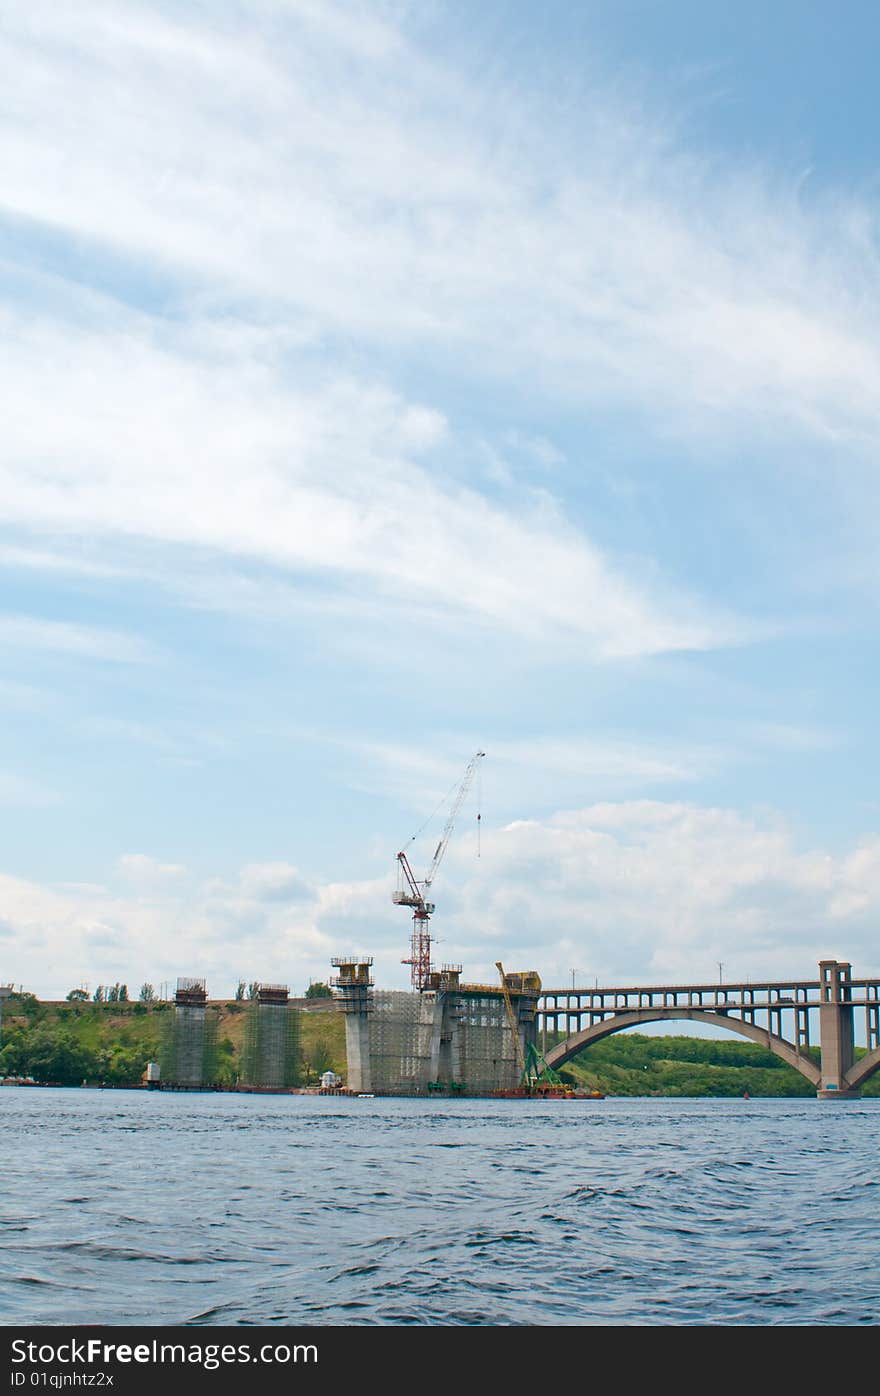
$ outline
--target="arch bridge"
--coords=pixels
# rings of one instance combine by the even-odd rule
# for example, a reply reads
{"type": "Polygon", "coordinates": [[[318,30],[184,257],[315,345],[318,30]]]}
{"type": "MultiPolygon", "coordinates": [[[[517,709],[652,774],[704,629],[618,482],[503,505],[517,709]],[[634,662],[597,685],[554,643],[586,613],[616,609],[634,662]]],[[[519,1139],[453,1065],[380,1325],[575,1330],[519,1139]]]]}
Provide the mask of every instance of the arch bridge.
{"type": "Polygon", "coordinates": [[[857,1098],[864,1082],[880,1067],[880,978],[853,978],[850,963],[833,960],[820,961],[817,980],[583,989],[543,989],[537,1003],[536,1026],[546,1043],[546,1030],[566,1032],[565,1039],[543,1053],[549,1067],[557,1068],[593,1042],[635,1025],[665,1020],[685,1019],[721,1026],[761,1044],[804,1075],[815,1088],[818,1098],[857,1098]],[[854,1049],[856,1014],[864,1014],[866,1053],[856,1062],[854,1049]],[[818,1065],[809,1049],[814,1043],[821,1051],[818,1065]]]}

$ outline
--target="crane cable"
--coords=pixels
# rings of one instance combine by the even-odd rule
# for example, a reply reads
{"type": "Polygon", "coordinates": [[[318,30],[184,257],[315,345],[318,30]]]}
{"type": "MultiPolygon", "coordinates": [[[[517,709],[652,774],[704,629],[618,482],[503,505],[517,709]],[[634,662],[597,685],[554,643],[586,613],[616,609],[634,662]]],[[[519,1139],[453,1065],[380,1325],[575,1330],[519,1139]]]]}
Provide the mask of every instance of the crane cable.
{"type": "MultiPolygon", "coordinates": [[[[403,852],[407,850],[424,831],[433,820],[437,814],[448,802],[453,793],[460,787],[460,781],[456,781],[438,803],[432,812],[420,827],[411,837],[404,846],[403,852]]],[[[481,857],[480,845],[482,789],[481,778],[481,768],[478,764],[476,769],[477,787],[477,857],[481,857]]]]}
{"type": "Polygon", "coordinates": [[[477,767],[477,812],[476,816],[477,826],[477,858],[479,859],[481,855],[480,835],[481,831],[481,807],[482,801],[481,778],[481,767],[477,767]]]}
{"type": "Polygon", "coordinates": [[[460,784],[460,781],[455,781],[447,793],[442,797],[435,808],[422,825],[411,837],[409,841],[404,845],[404,851],[419,837],[433,820],[442,807],[449,801],[450,797],[460,784]]]}

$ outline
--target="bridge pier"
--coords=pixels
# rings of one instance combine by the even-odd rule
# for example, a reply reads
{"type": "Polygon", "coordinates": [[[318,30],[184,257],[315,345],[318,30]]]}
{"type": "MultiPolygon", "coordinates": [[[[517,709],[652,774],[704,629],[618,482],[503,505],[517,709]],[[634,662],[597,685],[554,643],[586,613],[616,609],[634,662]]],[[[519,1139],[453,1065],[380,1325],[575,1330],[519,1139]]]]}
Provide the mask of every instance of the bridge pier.
{"type": "Polygon", "coordinates": [[[859,1097],[861,1091],[847,1087],[846,1076],[855,1062],[851,972],[851,963],[828,960],[819,962],[820,991],[819,1024],[820,1028],[821,1080],[817,1093],[819,1099],[850,1099],[859,1097]]]}
{"type": "Polygon", "coordinates": [[[331,985],[337,989],[342,1011],[345,1015],[347,1078],[348,1089],[355,1094],[368,1094],[372,1092],[372,1068],[370,1046],[369,1017],[373,1009],[372,978],[370,972],[372,957],[357,960],[346,958],[333,958],[332,964],[339,970],[339,974],[331,979],[331,985]]]}

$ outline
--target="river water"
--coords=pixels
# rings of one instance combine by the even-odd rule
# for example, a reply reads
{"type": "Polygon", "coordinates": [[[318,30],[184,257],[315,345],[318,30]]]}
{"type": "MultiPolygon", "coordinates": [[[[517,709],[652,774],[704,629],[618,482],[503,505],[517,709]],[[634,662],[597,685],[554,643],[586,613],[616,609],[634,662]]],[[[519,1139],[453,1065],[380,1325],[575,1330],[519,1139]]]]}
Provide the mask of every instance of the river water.
{"type": "Polygon", "coordinates": [[[0,1093],[0,1319],[4,1324],[289,1325],[854,1325],[880,1322],[880,1101],[621,1099],[600,1101],[414,1100],[125,1091],[3,1088],[0,1093]]]}

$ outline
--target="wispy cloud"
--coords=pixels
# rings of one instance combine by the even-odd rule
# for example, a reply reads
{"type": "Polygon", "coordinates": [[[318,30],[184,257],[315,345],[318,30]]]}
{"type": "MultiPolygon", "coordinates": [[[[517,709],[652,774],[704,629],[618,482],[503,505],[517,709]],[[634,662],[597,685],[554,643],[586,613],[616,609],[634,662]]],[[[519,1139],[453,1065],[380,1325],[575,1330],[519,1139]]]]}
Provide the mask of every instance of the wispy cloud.
{"type": "MultiPolygon", "coordinates": [[[[488,801],[494,811],[582,805],[585,796],[598,788],[607,796],[669,784],[695,781],[730,758],[721,748],[654,743],[645,738],[593,737],[571,732],[549,736],[542,733],[516,740],[492,740],[482,778],[488,801]]],[[[346,752],[345,780],[375,795],[390,794],[413,810],[429,814],[439,802],[451,805],[472,752],[466,749],[461,736],[432,734],[419,746],[358,738],[346,739],[312,730],[309,739],[346,752]]],[[[446,814],[438,813],[440,829],[446,814]]]]}
{"type": "MultiPolygon", "coordinates": [[[[563,129],[551,106],[523,111],[521,93],[499,79],[479,94],[423,49],[395,8],[255,5],[210,27],[193,9],[83,4],[75,15],[38,0],[0,29],[9,80],[3,99],[6,209],[61,238],[53,275],[111,291],[111,300],[68,297],[66,324],[52,315],[10,310],[8,518],[25,528],[142,538],[249,558],[386,597],[431,602],[493,625],[582,642],[593,657],[609,658],[730,644],[755,635],[756,628],[597,546],[560,496],[514,509],[457,480],[446,463],[464,444],[448,411],[389,387],[400,351],[418,355],[425,384],[435,371],[524,389],[533,399],[626,408],[656,432],[704,440],[720,424],[834,442],[858,453],[877,438],[880,362],[873,331],[880,294],[878,267],[856,199],[811,207],[756,172],[719,173],[676,148],[674,130],[652,129],[598,82],[563,129]],[[128,267],[116,280],[130,288],[147,274],[164,278],[170,325],[113,305],[106,250],[128,267]],[[42,98],[47,82],[68,120],[55,122],[42,98]]],[[[535,435],[531,447],[552,465],[558,453],[535,435]]],[[[22,224],[12,254],[28,258],[22,224]]]]}
{"type": "Polygon", "coordinates": [[[374,343],[403,343],[553,395],[639,404],[671,429],[689,431],[735,413],[759,424],[850,443],[876,438],[880,359],[872,332],[880,289],[868,217],[855,195],[808,204],[793,184],[776,185],[758,170],[719,171],[677,148],[674,124],[627,109],[597,72],[590,97],[565,118],[499,79],[479,93],[434,59],[389,16],[362,13],[350,29],[350,6],[287,7],[267,19],[259,5],[246,6],[242,20],[207,26],[194,12],[125,6],[124,17],[87,2],[74,13],[39,0],[5,22],[6,206],[21,215],[201,281],[205,298],[287,307],[301,329],[374,343]],[[48,81],[68,121],[53,121],[42,98],[48,81]]]}
{"type": "Polygon", "coordinates": [[[43,807],[60,803],[63,797],[56,791],[34,780],[6,771],[0,771],[0,805],[7,806],[43,807]]]}
{"type": "Polygon", "coordinates": [[[143,663],[155,657],[155,652],[148,643],[136,636],[113,630],[27,616],[0,614],[0,643],[10,649],[48,651],[61,655],[118,663],[143,663]]]}
{"type": "Polygon", "coordinates": [[[254,560],[362,594],[364,583],[388,605],[422,603],[536,638],[577,639],[594,655],[607,658],[733,643],[754,633],[749,626],[659,584],[624,574],[545,497],[529,509],[514,513],[470,488],[445,481],[430,470],[431,455],[448,430],[440,414],[371,383],[330,378],[301,391],[287,382],[283,356],[257,363],[233,351],[192,356],[191,344],[142,320],[132,321],[127,334],[96,332],[16,321],[17,352],[8,372],[15,409],[7,425],[8,453],[0,470],[7,520],[22,528],[114,539],[132,536],[222,556],[254,560]],[[37,410],[44,396],[53,399],[59,412],[50,421],[37,410]]]}

